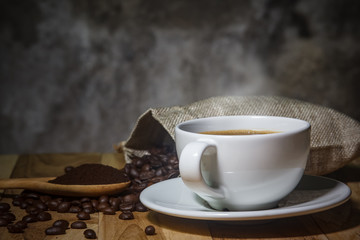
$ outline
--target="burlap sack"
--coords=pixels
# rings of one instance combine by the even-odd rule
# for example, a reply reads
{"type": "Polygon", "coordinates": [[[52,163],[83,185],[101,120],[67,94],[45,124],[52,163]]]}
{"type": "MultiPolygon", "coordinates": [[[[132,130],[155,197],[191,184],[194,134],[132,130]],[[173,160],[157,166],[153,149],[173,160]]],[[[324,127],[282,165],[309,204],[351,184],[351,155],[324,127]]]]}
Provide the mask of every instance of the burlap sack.
{"type": "Polygon", "coordinates": [[[179,106],[150,109],[139,118],[133,131],[123,147],[126,155],[134,154],[134,150],[145,150],[160,144],[174,144],[174,129],[177,124],[192,119],[214,116],[231,115],[259,115],[280,116],[296,118],[308,121],[311,125],[311,147],[310,156],[305,173],[312,175],[321,175],[329,173],[340,168],[352,160],[360,156],[360,123],[343,114],[328,108],[297,100],[280,97],[254,96],[239,96],[237,97],[215,97],[183,106],[179,106]]]}

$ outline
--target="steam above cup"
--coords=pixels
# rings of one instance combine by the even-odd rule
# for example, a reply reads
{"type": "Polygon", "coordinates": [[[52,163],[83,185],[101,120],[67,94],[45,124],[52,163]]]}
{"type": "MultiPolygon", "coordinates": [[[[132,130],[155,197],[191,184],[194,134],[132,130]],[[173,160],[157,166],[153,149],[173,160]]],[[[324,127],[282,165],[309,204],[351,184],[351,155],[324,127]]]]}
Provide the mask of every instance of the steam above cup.
{"type": "Polygon", "coordinates": [[[177,125],[175,129],[175,139],[179,162],[180,173],[182,180],[187,187],[207,202],[213,209],[235,211],[268,209],[276,207],[279,201],[291,192],[298,184],[304,172],[309,155],[310,145],[310,124],[305,121],[291,118],[267,116],[222,116],[191,120],[177,125]]]}

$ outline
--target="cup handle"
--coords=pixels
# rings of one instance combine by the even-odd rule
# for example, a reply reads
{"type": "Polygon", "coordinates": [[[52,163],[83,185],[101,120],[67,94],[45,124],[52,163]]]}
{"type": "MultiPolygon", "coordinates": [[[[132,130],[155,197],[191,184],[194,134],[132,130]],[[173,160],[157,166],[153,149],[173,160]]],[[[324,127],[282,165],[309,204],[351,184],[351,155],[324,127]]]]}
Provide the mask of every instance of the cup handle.
{"type": "Polygon", "coordinates": [[[192,142],[186,145],[182,151],[180,157],[179,165],[180,173],[182,179],[185,185],[189,188],[194,192],[201,196],[216,198],[224,198],[224,193],[221,188],[214,188],[209,186],[205,181],[201,173],[201,162],[202,156],[205,150],[210,147],[216,147],[216,145],[205,142],[198,141],[196,142],[192,142]]]}

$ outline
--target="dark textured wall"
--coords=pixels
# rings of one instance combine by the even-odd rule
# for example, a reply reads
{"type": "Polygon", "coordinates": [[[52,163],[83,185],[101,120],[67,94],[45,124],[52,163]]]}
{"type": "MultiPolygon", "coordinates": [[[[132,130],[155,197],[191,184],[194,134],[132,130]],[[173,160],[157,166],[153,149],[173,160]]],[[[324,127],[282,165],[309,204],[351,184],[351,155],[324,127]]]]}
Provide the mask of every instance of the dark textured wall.
{"type": "Polygon", "coordinates": [[[360,0],[300,0],[296,1],[264,0],[229,1],[225,0],[177,1],[153,0],[92,1],[88,0],[17,0],[0,1],[0,153],[108,151],[112,151],[112,144],[126,139],[140,114],[150,107],[180,105],[216,95],[278,95],[291,97],[330,107],[360,120],[359,102],[360,58],[360,0]]]}

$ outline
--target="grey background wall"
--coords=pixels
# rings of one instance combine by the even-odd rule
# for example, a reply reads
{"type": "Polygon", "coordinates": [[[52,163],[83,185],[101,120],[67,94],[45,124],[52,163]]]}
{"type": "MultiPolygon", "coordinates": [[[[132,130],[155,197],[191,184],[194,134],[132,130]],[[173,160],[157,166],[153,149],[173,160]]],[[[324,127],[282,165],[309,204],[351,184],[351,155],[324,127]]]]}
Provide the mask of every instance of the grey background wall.
{"type": "Polygon", "coordinates": [[[278,0],[250,0],[236,1],[222,0],[176,1],[154,0],[107,0],[101,1],[79,0],[25,0],[2,0],[0,7],[0,153],[112,151],[112,145],[127,138],[138,117],[150,107],[181,105],[213,96],[224,95],[276,95],[294,98],[330,107],[360,120],[359,102],[360,56],[360,0],[300,0],[296,1],[278,0]]]}

